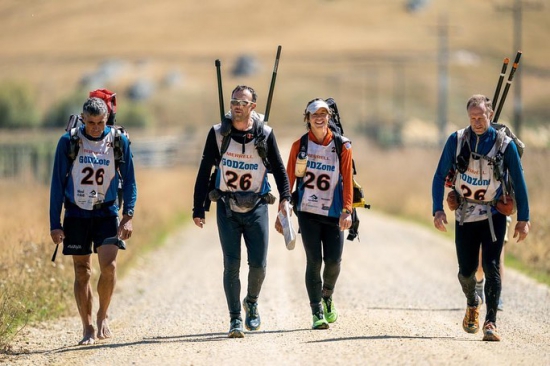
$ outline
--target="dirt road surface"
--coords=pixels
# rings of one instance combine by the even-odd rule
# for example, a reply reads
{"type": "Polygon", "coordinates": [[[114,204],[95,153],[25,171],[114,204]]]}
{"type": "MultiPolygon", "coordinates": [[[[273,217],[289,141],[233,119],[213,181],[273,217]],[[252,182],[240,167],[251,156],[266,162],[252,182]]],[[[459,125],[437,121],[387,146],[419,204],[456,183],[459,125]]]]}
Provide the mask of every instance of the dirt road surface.
{"type": "MultiPolygon", "coordinates": [[[[342,269],[334,297],[341,316],[328,330],[311,330],[311,317],[304,282],[305,258],[299,237],[294,251],[288,251],[281,236],[272,229],[268,260],[268,274],[258,303],[263,323],[260,331],[247,332],[244,339],[227,339],[229,318],[222,286],[222,261],[214,215],[209,213],[205,229],[189,225],[174,234],[163,248],[147,255],[137,267],[118,283],[110,314],[114,338],[88,346],[76,346],[81,330],[80,320],[76,317],[59,320],[23,330],[14,346],[25,353],[0,357],[0,363],[11,365],[308,365],[316,364],[331,365],[442,365],[550,365],[550,289],[512,270],[507,270],[503,295],[505,310],[499,313],[498,325],[503,339],[500,343],[483,342],[481,334],[466,334],[461,327],[465,301],[456,277],[457,269],[453,242],[433,230],[368,211],[361,211],[360,243],[346,241],[342,269]]],[[[246,260],[242,260],[241,281],[246,289],[246,260]]],[[[271,211],[270,223],[273,223],[275,211],[271,211]]]]}

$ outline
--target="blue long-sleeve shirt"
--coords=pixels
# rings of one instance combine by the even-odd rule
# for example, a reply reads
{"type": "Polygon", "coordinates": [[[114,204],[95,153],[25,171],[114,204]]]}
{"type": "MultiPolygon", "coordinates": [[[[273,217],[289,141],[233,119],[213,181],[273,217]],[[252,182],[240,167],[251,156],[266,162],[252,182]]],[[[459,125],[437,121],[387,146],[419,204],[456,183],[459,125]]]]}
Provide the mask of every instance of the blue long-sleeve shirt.
{"type": "MultiPolygon", "coordinates": [[[[118,200],[108,202],[98,209],[90,210],[85,210],[72,203],[72,193],[67,189],[72,178],[70,173],[72,168],[73,162],[69,157],[70,147],[70,133],[66,132],[60,139],[57,146],[54,161],[50,193],[50,230],[62,229],[61,214],[64,202],[65,204],[65,217],[80,217],[85,218],[118,216],[119,206],[118,200]]],[[[123,158],[118,165],[119,172],[123,182],[122,186],[123,208],[123,214],[133,214],[137,198],[137,186],[135,178],[133,160],[129,141],[125,135],[121,135],[121,148],[123,152],[123,158]]],[[[91,137],[85,134],[84,126],[82,126],[82,131],[86,137],[91,140],[100,140],[110,133],[111,126],[107,126],[100,137],[96,138],[91,137]]],[[[120,177],[116,173],[114,179],[117,181],[112,186],[117,189],[120,177]]]]}
{"type": "MultiPolygon", "coordinates": [[[[504,170],[508,169],[514,189],[517,208],[517,221],[529,221],[529,208],[527,188],[523,173],[520,157],[515,143],[512,140],[505,149],[503,158],[504,162],[504,170]]],[[[454,167],[456,159],[457,143],[458,143],[457,132],[453,132],[447,140],[441,156],[433,179],[432,190],[433,214],[438,211],[443,211],[443,204],[445,183],[445,179],[450,169],[454,167]]],[[[490,151],[495,143],[497,138],[497,132],[492,126],[481,136],[470,132],[470,144],[472,151],[482,155],[487,155],[490,151]]]]}

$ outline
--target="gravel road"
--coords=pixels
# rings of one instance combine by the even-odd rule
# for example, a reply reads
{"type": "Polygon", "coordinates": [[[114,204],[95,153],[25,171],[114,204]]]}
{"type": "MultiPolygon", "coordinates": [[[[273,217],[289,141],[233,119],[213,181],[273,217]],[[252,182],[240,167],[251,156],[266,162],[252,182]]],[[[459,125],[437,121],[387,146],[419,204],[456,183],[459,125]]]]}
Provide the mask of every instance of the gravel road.
{"type": "MultiPolygon", "coordinates": [[[[456,275],[457,268],[453,243],[433,229],[421,227],[370,211],[361,211],[360,241],[346,241],[341,275],[334,296],[341,317],[327,330],[310,330],[311,318],[304,281],[305,259],[299,237],[294,251],[288,251],[281,236],[272,229],[268,261],[268,273],[259,301],[262,324],[261,331],[247,332],[244,339],[227,339],[229,320],[222,285],[222,257],[213,213],[208,215],[205,229],[189,225],[176,232],[161,249],[144,256],[136,267],[118,283],[110,314],[114,338],[88,346],[75,346],[82,330],[77,316],[43,324],[23,330],[14,346],[25,353],[0,357],[0,363],[11,365],[307,365],[315,364],[334,365],[380,364],[445,365],[550,365],[550,289],[512,270],[507,270],[503,295],[505,307],[497,319],[503,342],[483,342],[481,333],[473,335],[465,333],[461,326],[465,303],[456,275]]],[[[246,260],[242,261],[241,279],[246,289],[246,260]]],[[[271,211],[271,223],[275,212],[271,211]]]]}

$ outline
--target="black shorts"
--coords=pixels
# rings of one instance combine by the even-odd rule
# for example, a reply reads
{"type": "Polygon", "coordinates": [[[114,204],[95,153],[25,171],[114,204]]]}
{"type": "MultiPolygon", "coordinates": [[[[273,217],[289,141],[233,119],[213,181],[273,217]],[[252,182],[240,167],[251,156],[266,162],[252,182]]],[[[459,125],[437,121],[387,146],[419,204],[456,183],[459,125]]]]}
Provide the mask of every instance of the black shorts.
{"type": "Polygon", "coordinates": [[[80,218],[76,217],[65,217],[63,226],[65,237],[63,241],[63,255],[88,255],[92,253],[92,242],[93,244],[93,252],[97,254],[97,248],[102,245],[112,244],[116,245],[121,249],[125,249],[125,243],[117,237],[119,221],[116,215],[111,217],[80,218]]]}

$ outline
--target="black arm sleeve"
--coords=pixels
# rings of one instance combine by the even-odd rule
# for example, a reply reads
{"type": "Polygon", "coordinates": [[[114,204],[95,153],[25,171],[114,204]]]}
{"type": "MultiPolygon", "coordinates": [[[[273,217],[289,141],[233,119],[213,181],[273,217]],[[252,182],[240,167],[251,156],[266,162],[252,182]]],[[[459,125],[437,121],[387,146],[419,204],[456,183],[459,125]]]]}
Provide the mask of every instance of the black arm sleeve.
{"type": "Polygon", "coordinates": [[[272,173],[276,182],[277,187],[279,194],[279,201],[286,199],[290,202],[290,189],[289,182],[285,167],[280,155],[280,154],[273,130],[272,130],[267,139],[268,160],[270,164],[272,173]]]}
{"type": "Polygon", "coordinates": [[[207,137],[202,156],[200,166],[198,171],[194,188],[193,203],[193,217],[205,218],[205,212],[204,203],[208,194],[209,182],[212,171],[212,167],[216,165],[216,162],[220,160],[220,155],[216,140],[216,135],[213,127],[211,128],[207,137]]]}

